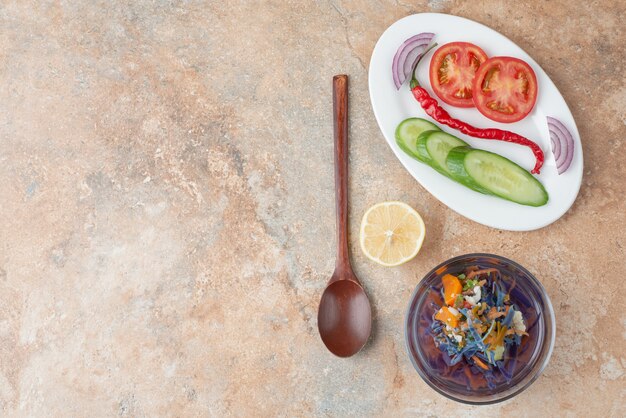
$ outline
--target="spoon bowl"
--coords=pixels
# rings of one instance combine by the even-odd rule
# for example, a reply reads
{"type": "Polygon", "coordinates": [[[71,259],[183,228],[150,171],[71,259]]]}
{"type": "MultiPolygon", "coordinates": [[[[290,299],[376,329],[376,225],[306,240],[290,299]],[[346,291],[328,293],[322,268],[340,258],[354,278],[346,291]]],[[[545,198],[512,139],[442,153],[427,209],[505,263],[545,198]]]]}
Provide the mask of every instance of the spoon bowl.
{"type": "Polygon", "coordinates": [[[330,351],[340,357],[348,357],[358,352],[366,343],[371,332],[371,307],[367,296],[361,285],[354,281],[348,279],[332,281],[326,288],[320,302],[318,314],[318,327],[323,342],[330,351]]]}

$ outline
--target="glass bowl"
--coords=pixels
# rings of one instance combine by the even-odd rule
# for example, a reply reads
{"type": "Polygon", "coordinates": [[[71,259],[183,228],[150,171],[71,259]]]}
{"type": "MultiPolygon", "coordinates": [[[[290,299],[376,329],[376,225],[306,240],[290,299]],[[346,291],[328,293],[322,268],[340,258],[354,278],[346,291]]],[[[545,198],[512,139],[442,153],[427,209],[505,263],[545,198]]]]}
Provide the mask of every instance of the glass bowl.
{"type": "Polygon", "coordinates": [[[511,260],[497,255],[476,253],[455,257],[442,263],[429,272],[418,284],[410,300],[405,320],[405,335],[407,352],[417,372],[428,385],[441,394],[455,401],[470,404],[490,404],[500,402],[515,396],[531,385],[538,377],[549,361],[555,343],[555,317],[551,302],[543,286],[528,270],[511,260]],[[447,273],[455,275],[460,274],[469,266],[478,266],[482,268],[498,268],[504,281],[510,285],[515,281],[515,290],[511,292],[511,299],[522,309],[528,328],[529,336],[525,337],[516,356],[505,357],[505,362],[514,361],[511,366],[514,371],[510,380],[502,379],[495,383],[495,387],[489,388],[479,372],[473,373],[460,363],[455,366],[446,366],[441,357],[441,353],[434,343],[429,327],[436,309],[431,299],[441,290],[441,277],[447,273]]]}

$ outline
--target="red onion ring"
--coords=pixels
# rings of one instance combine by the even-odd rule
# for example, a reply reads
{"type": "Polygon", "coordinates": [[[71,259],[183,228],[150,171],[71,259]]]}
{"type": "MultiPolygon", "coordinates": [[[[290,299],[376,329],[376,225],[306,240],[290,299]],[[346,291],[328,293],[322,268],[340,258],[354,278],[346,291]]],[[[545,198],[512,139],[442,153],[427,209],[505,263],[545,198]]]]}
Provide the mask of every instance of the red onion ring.
{"type": "Polygon", "coordinates": [[[552,145],[552,150],[555,158],[557,170],[559,175],[565,172],[570,166],[573,160],[574,146],[574,140],[572,135],[562,122],[552,117],[547,116],[547,120],[548,128],[549,128],[552,145]]]}
{"type": "Polygon", "coordinates": [[[558,138],[556,134],[552,131],[550,131],[550,136],[551,140],[552,150],[555,160],[555,161],[558,160],[561,153],[561,143],[558,138]]]}
{"type": "Polygon", "coordinates": [[[421,55],[432,40],[435,35],[434,33],[421,33],[409,38],[400,45],[394,57],[392,65],[392,72],[394,84],[398,90],[406,80],[413,68],[413,64],[421,55]]]}

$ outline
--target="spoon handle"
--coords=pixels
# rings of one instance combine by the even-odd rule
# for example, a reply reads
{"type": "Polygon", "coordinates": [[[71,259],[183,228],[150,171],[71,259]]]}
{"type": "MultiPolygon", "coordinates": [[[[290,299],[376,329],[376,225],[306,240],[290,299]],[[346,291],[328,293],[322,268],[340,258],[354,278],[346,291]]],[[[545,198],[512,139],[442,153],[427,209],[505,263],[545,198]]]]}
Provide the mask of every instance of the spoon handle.
{"type": "Polygon", "coordinates": [[[347,217],[348,213],[348,75],[335,75],[333,78],[333,102],[334,136],[335,178],[336,206],[337,250],[336,268],[340,268],[344,270],[351,270],[350,265],[348,247],[348,221],[347,217]]]}

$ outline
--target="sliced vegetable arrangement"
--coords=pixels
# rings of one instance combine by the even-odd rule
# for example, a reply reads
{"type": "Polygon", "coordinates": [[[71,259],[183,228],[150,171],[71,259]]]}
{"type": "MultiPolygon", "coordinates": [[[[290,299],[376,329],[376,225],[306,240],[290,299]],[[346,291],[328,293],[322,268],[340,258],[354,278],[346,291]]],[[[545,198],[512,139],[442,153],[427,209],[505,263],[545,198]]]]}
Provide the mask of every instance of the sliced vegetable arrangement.
{"type": "Polygon", "coordinates": [[[506,380],[510,382],[511,376],[505,365],[507,353],[522,345],[524,338],[528,336],[526,323],[522,311],[512,300],[510,292],[511,288],[507,288],[500,275],[500,271],[496,268],[482,269],[475,267],[469,267],[466,272],[457,276],[446,274],[442,277],[442,291],[443,305],[438,305],[430,326],[430,331],[436,346],[441,351],[447,365],[452,366],[464,362],[475,370],[484,374],[489,386],[493,387],[494,373],[501,373],[506,380]]]}
{"type": "MultiPolygon", "coordinates": [[[[530,172],[503,156],[484,150],[474,149],[461,139],[442,130],[436,123],[420,118],[408,118],[398,125],[395,134],[397,144],[407,154],[449,178],[475,191],[508,200],[523,205],[538,207],[545,205],[549,199],[546,189],[532,174],[539,174],[545,159],[543,151],[535,142],[517,133],[497,128],[479,128],[451,116],[417,80],[417,68],[421,61],[438,44],[431,44],[434,33],[421,33],[406,40],[396,52],[392,66],[394,83],[398,90],[409,78],[411,92],[428,116],[438,122],[475,138],[503,141],[529,147],[535,158],[535,165],[530,172]]],[[[434,94],[446,104],[458,107],[474,107],[484,116],[500,123],[511,123],[519,121],[529,115],[536,103],[538,95],[537,78],[531,66],[521,59],[506,56],[490,57],[477,45],[466,42],[450,42],[436,49],[430,61],[429,78],[434,94]]],[[[574,139],[564,124],[552,117],[548,117],[547,122],[550,133],[552,151],[556,162],[558,174],[564,173],[572,164],[574,149],[574,139]]]]}
{"type": "Polygon", "coordinates": [[[472,148],[462,140],[441,130],[435,125],[425,119],[417,118],[410,118],[400,123],[396,131],[396,140],[399,146],[404,152],[450,178],[467,187],[478,192],[499,197],[520,204],[530,206],[541,206],[547,204],[549,197],[543,185],[527,171],[515,163],[495,153],[472,148]]]}
{"type": "MultiPolygon", "coordinates": [[[[435,52],[431,61],[429,75],[431,85],[436,95],[445,102],[454,106],[463,107],[476,106],[481,113],[492,120],[508,123],[518,121],[528,115],[534,106],[537,96],[537,83],[535,74],[531,67],[523,61],[513,57],[493,57],[488,59],[484,51],[476,45],[465,42],[453,42],[444,45],[435,52]]],[[[536,143],[514,132],[493,128],[483,129],[454,118],[420,85],[416,77],[417,66],[426,53],[437,44],[427,47],[434,37],[433,33],[421,33],[406,40],[395,53],[392,67],[394,82],[398,90],[411,73],[411,89],[414,96],[428,115],[437,121],[472,137],[509,142],[529,147],[535,156],[537,162],[531,173],[539,174],[544,161],[543,151],[536,143]],[[407,57],[413,57],[413,66],[407,75],[407,57]]]]}
{"type": "Polygon", "coordinates": [[[437,121],[447,125],[467,135],[478,138],[510,142],[529,147],[535,156],[536,160],[535,166],[531,172],[535,174],[539,174],[544,161],[544,154],[540,147],[534,142],[516,133],[495,128],[490,128],[486,129],[474,127],[473,125],[451,117],[447,111],[440,106],[418,82],[415,73],[423,54],[417,60],[415,68],[413,72],[410,86],[414,97],[420,104],[427,114],[437,121]]]}

